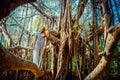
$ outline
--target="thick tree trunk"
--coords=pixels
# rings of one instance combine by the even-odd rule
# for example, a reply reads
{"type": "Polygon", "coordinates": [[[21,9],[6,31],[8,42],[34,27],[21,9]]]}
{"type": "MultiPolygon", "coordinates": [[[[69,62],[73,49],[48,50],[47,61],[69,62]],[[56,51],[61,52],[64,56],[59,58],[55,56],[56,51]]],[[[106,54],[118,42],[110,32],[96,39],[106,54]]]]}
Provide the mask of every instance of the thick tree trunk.
{"type": "MultiPolygon", "coordinates": [[[[33,63],[28,61],[26,61],[12,54],[2,46],[1,42],[0,44],[0,71],[15,70],[29,70],[34,73],[36,77],[41,77],[49,74],[50,72],[51,71],[47,71],[43,72],[39,71],[38,67],[33,63]]],[[[0,13],[2,13],[0,16],[0,20],[6,16],[14,9],[18,6],[22,5],[23,4],[35,1],[36,0],[2,0],[0,3],[0,13]]]]}
{"type": "Polygon", "coordinates": [[[12,54],[1,45],[3,44],[0,44],[0,58],[1,56],[0,61],[0,71],[15,70],[29,70],[34,73],[36,77],[42,77],[49,74],[51,72],[49,71],[43,72],[39,71],[38,67],[33,63],[29,61],[24,60],[12,54]]]}
{"type": "Polygon", "coordinates": [[[9,15],[11,11],[15,9],[17,7],[23,4],[28,3],[35,1],[36,0],[1,0],[0,5],[0,13],[2,13],[0,16],[0,20],[5,17],[9,15]]]}
{"type": "MultiPolygon", "coordinates": [[[[73,18],[72,20],[71,9],[71,0],[70,0],[63,1],[64,3],[63,11],[61,8],[62,11],[61,12],[62,15],[61,16],[60,22],[61,20],[59,27],[61,33],[60,34],[60,40],[61,40],[58,57],[57,68],[56,80],[58,80],[62,75],[63,79],[64,80],[65,80],[67,75],[68,69],[69,69],[68,66],[69,62],[72,58],[74,54],[74,53],[78,53],[79,50],[75,50],[74,47],[75,47],[74,42],[75,38],[74,40],[75,36],[72,34],[75,32],[72,32],[72,27],[76,21],[78,21],[84,10],[85,6],[87,2],[87,0],[80,0],[81,2],[81,3],[83,2],[84,4],[80,4],[80,2],[79,2],[77,14],[73,17],[73,18]]],[[[78,39],[79,40],[78,36],[76,40],[78,39]]],[[[62,0],[61,3],[62,4],[62,0]]]]}
{"type": "Polygon", "coordinates": [[[72,49],[73,45],[72,37],[71,28],[71,1],[69,0],[67,0],[65,6],[65,13],[63,19],[61,23],[62,24],[61,27],[61,35],[60,33],[61,39],[61,44],[59,52],[58,59],[57,69],[58,71],[57,70],[56,80],[57,80],[62,76],[63,76],[63,80],[65,80],[67,75],[68,69],[68,65],[69,63],[70,53],[72,56],[73,52],[73,47],[72,49]]]}
{"type": "Polygon", "coordinates": [[[105,49],[103,53],[102,54],[101,53],[102,57],[99,63],[96,67],[84,80],[95,80],[100,76],[103,71],[104,73],[104,71],[108,66],[110,62],[112,59],[113,53],[114,55],[115,49],[117,44],[120,39],[120,35],[119,37],[120,33],[120,26],[119,28],[120,24],[117,25],[113,27],[110,27],[108,31],[108,33],[105,45],[105,49]]]}
{"type": "MultiPolygon", "coordinates": [[[[103,13],[104,26],[104,36],[103,34],[104,38],[104,46],[106,41],[107,35],[107,30],[109,26],[110,22],[110,12],[108,6],[108,0],[104,0],[106,1],[102,1],[101,7],[103,12],[102,15],[103,13]]],[[[108,78],[109,72],[107,71],[109,71],[107,67],[104,71],[103,76],[104,79],[106,80],[110,79],[108,78]]]]}

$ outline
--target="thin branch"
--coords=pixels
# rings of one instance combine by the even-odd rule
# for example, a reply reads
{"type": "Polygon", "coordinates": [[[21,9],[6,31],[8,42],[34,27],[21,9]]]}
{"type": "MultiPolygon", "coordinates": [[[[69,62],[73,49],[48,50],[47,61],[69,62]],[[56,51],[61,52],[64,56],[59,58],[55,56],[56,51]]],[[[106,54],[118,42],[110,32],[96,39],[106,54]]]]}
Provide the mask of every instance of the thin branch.
{"type": "Polygon", "coordinates": [[[29,47],[19,46],[16,46],[12,47],[8,47],[5,49],[11,50],[9,51],[21,50],[33,50],[33,49],[29,47]]]}
{"type": "MultiPolygon", "coordinates": [[[[113,55],[115,52],[115,50],[119,41],[120,41],[120,35],[119,37],[120,33],[120,24],[117,25],[113,27],[111,27],[108,29],[108,33],[107,38],[105,45],[105,48],[102,54],[103,54],[101,59],[99,63],[96,67],[84,80],[96,80],[100,75],[100,73],[101,75],[103,71],[104,73],[104,71],[110,63],[112,59],[113,55]]],[[[101,53],[100,54],[101,56],[101,53]]]]}
{"type": "MultiPolygon", "coordinates": [[[[21,29],[25,28],[24,27],[18,23],[14,24],[8,23],[6,23],[6,25],[11,26],[17,26],[21,29]]],[[[33,34],[28,31],[29,30],[24,29],[24,32],[29,35],[31,35],[33,34]]]]}
{"type": "Polygon", "coordinates": [[[79,19],[82,15],[84,11],[85,7],[86,4],[88,0],[79,0],[79,2],[76,15],[75,14],[72,20],[73,24],[76,20],[77,22],[79,19]]]}
{"type": "Polygon", "coordinates": [[[50,19],[50,20],[54,19],[57,23],[58,18],[59,17],[48,12],[46,12],[42,10],[37,6],[35,4],[31,3],[32,6],[39,12],[44,16],[50,19]]]}

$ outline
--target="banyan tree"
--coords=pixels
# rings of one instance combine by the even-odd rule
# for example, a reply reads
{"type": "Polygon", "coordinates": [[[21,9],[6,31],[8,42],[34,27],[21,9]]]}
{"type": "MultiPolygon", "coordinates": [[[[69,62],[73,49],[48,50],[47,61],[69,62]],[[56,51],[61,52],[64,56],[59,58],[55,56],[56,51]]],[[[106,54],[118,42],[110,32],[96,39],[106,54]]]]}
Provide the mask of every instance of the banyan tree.
{"type": "Polygon", "coordinates": [[[76,60],[76,70],[77,78],[75,79],[82,80],[95,80],[101,76],[101,75],[106,76],[102,74],[106,72],[106,71],[111,61],[116,48],[118,43],[120,39],[120,24],[115,25],[111,26],[112,13],[110,12],[110,8],[108,4],[112,1],[108,0],[78,0],[78,4],[75,13],[72,12],[72,0],[59,0],[60,10],[60,14],[59,16],[48,13],[43,11],[37,6],[40,6],[29,2],[34,2],[34,0],[7,0],[3,1],[3,0],[0,3],[0,11],[2,14],[0,15],[0,19],[1,19],[9,15],[12,10],[21,5],[26,3],[30,3],[37,11],[47,18],[52,22],[57,24],[56,27],[58,28],[54,29],[45,29],[49,32],[46,34],[47,38],[45,36],[46,42],[43,54],[42,64],[38,66],[31,62],[20,58],[11,53],[8,49],[4,48],[1,43],[0,46],[0,71],[13,70],[28,70],[32,72],[37,77],[44,77],[48,76],[52,77],[49,79],[54,80],[69,80],[69,75],[71,71],[72,60],[75,56],[76,60]],[[89,1],[91,2],[92,7],[92,11],[91,11],[93,16],[92,20],[92,24],[89,25],[89,27],[92,27],[92,33],[90,33],[85,37],[82,36],[82,29],[80,24],[79,24],[81,16],[84,15],[84,11],[89,1]],[[94,65],[93,69],[90,70],[90,68],[86,70],[89,64],[86,59],[87,47],[88,45],[94,54],[92,56],[94,61],[94,65]],[[46,62],[45,58],[44,58],[47,52],[47,48],[51,53],[51,68],[48,70],[45,66],[45,62],[46,62]],[[99,42],[98,40],[100,36],[103,36],[104,44],[104,50],[100,52],[98,50],[98,46],[99,42]],[[101,20],[99,25],[98,26],[97,16],[98,18],[97,11],[97,7],[99,7],[100,8],[101,20]],[[90,43],[92,43],[93,40],[93,48],[91,48],[90,43]]]}

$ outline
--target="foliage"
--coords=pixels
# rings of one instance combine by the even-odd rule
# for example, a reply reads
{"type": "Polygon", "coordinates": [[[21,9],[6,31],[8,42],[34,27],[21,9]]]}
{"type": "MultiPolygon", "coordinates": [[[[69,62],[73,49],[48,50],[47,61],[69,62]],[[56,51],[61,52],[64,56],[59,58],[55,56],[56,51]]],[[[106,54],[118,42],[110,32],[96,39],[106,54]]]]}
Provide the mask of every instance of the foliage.
{"type": "Polygon", "coordinates": [[[117,46],[117,49],[119,53],[120,51],[120,41],[117,46]]]}
{"type": "Polygon", "coordinates": [[[1,37],[0,42],[2,42],[2,44],[5,48],[6,46],[6,41],[4,37],[1,37]]]}
{"type": "MultiPolygon", "coordinates": [[[[32,47],[32,43],[33,37],[31,36],[28,40],[29,34],[33,35],[31,34],[36,31],[41,27],[49,28],[47,27],[52,26],[49,24],[57,24],[57,22],[51,21],[46,17],[44,17],[44,14],[42,14],[37,10],[34,8],[29,4],[26,5],[22,5],[24,6],[19,7],[15,10],[7,17],[5,22],[4,24],[6,24],[7,30],[10,36],[14,42],[15,43],[17,43],[18,42],[20,37],[22,37],[21,40],[21,45],[24,46],[28,46],[28,44],[30,44],[29,46],[32,47]],[[30,32],[29,33],[30,34],[26,33],[24,32],[26,31],[30,32]],[[30,42],[26,42],[29,40],[30,40],[30,42]]],[[[90,34],[94,34],[93,31],[94,26],[93,23],[93,14],[92,10],[93,10],[91,2],[91,0],[88,0],[88,2],[84,10],[83,14],[80,18],[78,22],[78,24],[74,24],[72,27],[72,30],[70,30],[74,33],[75,32],[79,33],[81,38],[86,39],[90,34]]],[[[42,10],[47,13],[47,12],[57,16],[58,18],[60,14],[60,4],[58,0],[39,0],[37,1],[41,3],[39,4],[38,2],[38,8],[42,10]]],[[[114,72],[116,71],[118,67],[117,62],[117,57],[115,57],[111,63],[110,66],[110,70],[114,72]]],[[[79,0],[72,0],[72,17],[77,11],[77,5],[79,4],[79,0]]],[[[101,13],[100,6],[97,6],[97,12],[96,10],[97,16],[97,24],[99,28],[101,24],[101,13]]],[[[72,71],[74,72],[76,68],[76,57],[74,56],[70,64],[72,65],[72,71]]],[[[102,40],[101,42],[98,46],[99,46],[98,50],[100,51],[98,52],[104,51],[104,45],[102,40]]],[[[2,36],[0,36],[1,40],[0,41],[4,44],[2,45],[6,46],[6,41],[4,37],[2,36]]],[[[48,58],[48,66],[50,67],[52,58],[49,56],[51,56],[49,53],[48,58]]],[[[117,47],[118,52],[120,52],[120,42],[117,47]]],[[[90,43],[91,48],[94,45],[92,40],[90,43]]],[[[80,5],[84,5],[84,4],[81,0],[80,5]]],[[[114,12],[113,12],[116,16],[118,14],[114,12]]],[[[102,39],[100,37],[99,40],[101,40],[102,39]]],[[[117,22],[118,24],[118,20],[117,18],[117,22]]],[[[118,56],[117,54],[114,56],[118,56]]],[[[58,28],[58,25],[54,25],[57,26],[58,28]]],[[[6,25],[2,25],[4,26],[6,25]]],[[[118,6],[118,3],[117,4],[118,6]]],[[[109,5],[110,7],[110,4],[109,5]]],[[[114,6],[115,8],[115,5],[114,6]]],[[[94,53],[94,50],[93,51],[94,53]]]]}
{"type": "Polygon", "coordinates": [[[118,58],[114,57],[110,65],[110,69],[109,67],[111,73],[113,74],[117,72],[118,65],[117,64],[117,59],[118,58]]]}
{"type": "Polygon", "coordinates": [[[99,45],[99,50],[100,52],[104,51],[104,46],[103,45],[99,45]]]}

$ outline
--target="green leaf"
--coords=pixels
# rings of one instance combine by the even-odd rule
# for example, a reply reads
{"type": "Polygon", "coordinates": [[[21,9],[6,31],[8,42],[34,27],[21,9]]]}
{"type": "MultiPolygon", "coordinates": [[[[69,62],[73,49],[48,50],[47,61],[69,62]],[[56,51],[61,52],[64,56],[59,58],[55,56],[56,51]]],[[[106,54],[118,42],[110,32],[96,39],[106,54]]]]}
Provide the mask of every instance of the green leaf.
{"type": "Polygon", "coordinates": [[[103,45],[99,45],[99,51],[103,51],[104,49],[103,45]]]}

